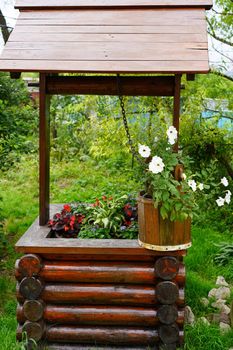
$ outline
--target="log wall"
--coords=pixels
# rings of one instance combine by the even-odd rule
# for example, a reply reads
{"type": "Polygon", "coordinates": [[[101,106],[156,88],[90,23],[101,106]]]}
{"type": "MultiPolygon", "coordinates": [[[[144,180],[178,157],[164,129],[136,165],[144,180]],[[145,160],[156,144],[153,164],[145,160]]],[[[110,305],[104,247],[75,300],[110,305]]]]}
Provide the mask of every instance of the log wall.
{"type": "Polygon", "coordinates": [[[154,255],[145,261],[143,257],[137,261],[125,259],[119,255],[110,259],[103,260],[103,256],[97,255],[91,258],[83,256],[79,260],[77,256],[70,259],[68,255],[57,256],[51,260],[48,256],[29,254],[24,256],[16,262],[15,275],[17,282],[17,298],[18,302],[17,313],[18,326],[16,338],[20,341],[24,332],[38,343],[38,348],[55,349],[108,349],[175,349],[183,343],[185,269],[181,256],[174,253],[170,256],[154,255]]]}

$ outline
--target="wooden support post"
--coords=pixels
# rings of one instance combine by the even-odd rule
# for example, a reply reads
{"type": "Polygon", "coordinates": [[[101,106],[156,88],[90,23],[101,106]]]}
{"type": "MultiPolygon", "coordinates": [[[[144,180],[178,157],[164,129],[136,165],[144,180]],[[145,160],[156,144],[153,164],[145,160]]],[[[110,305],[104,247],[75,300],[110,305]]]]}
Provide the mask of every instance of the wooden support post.
{"type": "Polygon", "coordinates": [[[49,150],[50,144],[49,139],[50,141],[49,122],[49,97],[46,93],[46,74],[40,72],[40,134],[40,211],[39,224],[42,226],[48,222],[49,218],[49,150]]]}
{"type": "MultiPolygon", "coordinates": [[[[173,126],[177,129],[178,133],[178,137],[179,139],[179,127],[180,109],[180,99],[181,81],[181,75],[179,74],[177,75],[175,75],[175,86],[174,97],[173,116],[173,126]]],[[[178,139],[173,148],[175,152],[178,152],[178,139]]]]}

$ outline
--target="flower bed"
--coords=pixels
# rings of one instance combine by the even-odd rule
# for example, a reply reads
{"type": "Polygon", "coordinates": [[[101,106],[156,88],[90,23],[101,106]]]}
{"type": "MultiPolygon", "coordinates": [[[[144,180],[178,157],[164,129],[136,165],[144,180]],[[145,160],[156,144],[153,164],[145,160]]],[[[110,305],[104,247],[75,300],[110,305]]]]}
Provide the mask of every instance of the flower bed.
{"type": "Polygon", "coordinates": [[[81,203],[77,203],[70,205],[68,204],[64,205],[61,211],[53,215],[53,217],[48,224],[51,230],[50,235],[51,238],[78,238],[98,238],[109,239],[113,238],[120,239],[132,239],[137,237],[138,230],[137,219],[137,208],[136,201],[130,197],[124,196],[115,199],[111,197],[104,196],[100,199],[96,199],[94,203],[85,204],[81,203]]]}

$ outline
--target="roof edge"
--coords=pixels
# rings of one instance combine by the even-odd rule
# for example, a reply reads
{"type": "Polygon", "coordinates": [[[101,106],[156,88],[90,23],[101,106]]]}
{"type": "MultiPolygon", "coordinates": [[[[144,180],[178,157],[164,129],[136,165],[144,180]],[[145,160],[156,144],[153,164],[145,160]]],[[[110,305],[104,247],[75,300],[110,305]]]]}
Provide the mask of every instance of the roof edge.
{"type": "Polygon", "coordinates": [[[21,11],[44,10],[64,10],[87,9],[118,9],[153,8],[153,9],[160,8],[203,8],[207,10],[211,9],[213,5],[213,0],[166,0],[134,0],[133,4],[131,0],[113,0],[109,2],[102,0],[73,0],[63,1],[66,3],[62,5],[62,1],[52,0],[45,2],[41,4],[41,0],[16,0],[15,8],[21,11]]]}

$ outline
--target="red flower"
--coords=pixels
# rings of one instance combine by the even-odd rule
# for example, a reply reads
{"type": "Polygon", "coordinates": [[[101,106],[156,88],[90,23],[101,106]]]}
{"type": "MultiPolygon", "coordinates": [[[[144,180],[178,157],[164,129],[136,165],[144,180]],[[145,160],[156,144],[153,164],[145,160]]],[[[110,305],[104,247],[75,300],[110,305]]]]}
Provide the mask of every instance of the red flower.
{"type": "Polygon", "coordinates": [[[107,198],[104,194],[104,196],[102,196],[102,198],[105,202],[107,199],[107,198]]]}
{"type": "Polygon", "coordinates": [[[71,206],[67,204],[65,205],[63,206],[65,207],[63,207],[66,212],[71,212],[71,206]]]}
{"type": "Polygon", "coordinates": [[[54,221],[53,220],[49,220],[48,225],[49,226],[50,226],[54,225],[54,221]]]}
{"type": "Polygon", "coordinates": [[[61,214],[60,213],[56,213],[55,216],[57,219],[61,218],[61,214]]]}
{"type": "Polygon", "coordinates": [[[107,199],[109,200],[113,200],[113,197],[112,196],[107,199]]]}
{"type": "Polygon", "coordinates": [[[85,217],[84,215],[79,214],[77,218],[77,221],[79,224],[82,223],[82,222],[85,217]]]}
{"type": "Polygon", "coordinates": [[[66,225],[64,228],[65,231],[68,231],[69,230],[69,226],[66,225]]]}
{"type": "Polygon", "coordinates": [[[124,225],[128,227],[129,226],[131,225],[131,221],[129,220],[125,220],[124,223],[124,225]]]}
{"type": "Polygon", "coordinates": [[[94,204],[92,205],[95,207],[99,206],[100,204],[100,202],[98,198],[96,198],[96,200],[94,204]]]}

